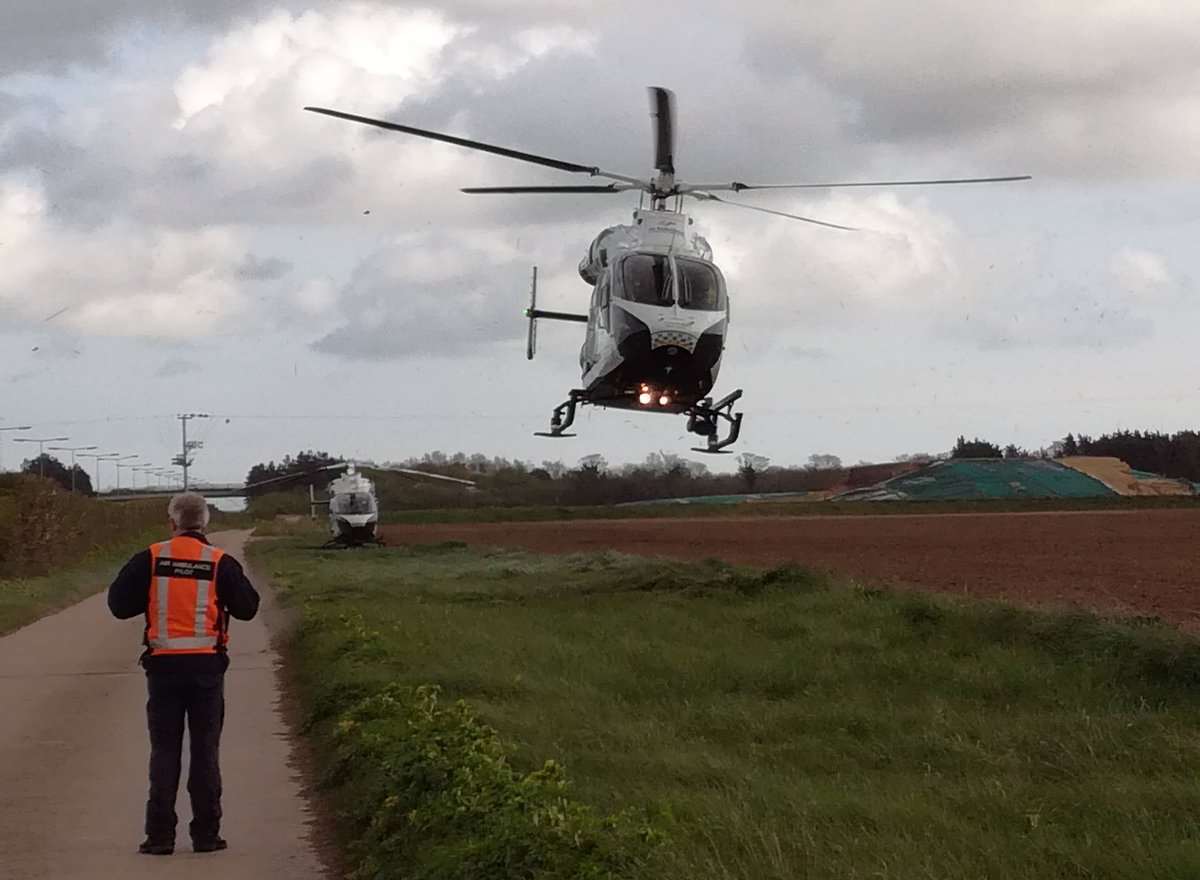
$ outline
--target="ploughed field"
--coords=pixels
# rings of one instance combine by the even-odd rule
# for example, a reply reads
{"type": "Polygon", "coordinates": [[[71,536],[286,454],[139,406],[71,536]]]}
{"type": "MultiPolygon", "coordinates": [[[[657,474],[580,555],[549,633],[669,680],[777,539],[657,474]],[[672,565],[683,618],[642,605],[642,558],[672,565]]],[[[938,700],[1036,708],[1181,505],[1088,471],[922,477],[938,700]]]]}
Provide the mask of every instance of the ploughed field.
{"type": "Polygon", "coordinates": [[[434,543],[455,540],[478,546],[505,546],[550,553],[613,550],[636,554],[696,560],[711,558],[757,566],[796,564],[825,569],[859,579],[1035,605],[1074,606],[1123,615],[1155,616],[1189,628],[1200,628],[1200,510],[1190,509],[1029,513],[703,518],[385,525],[383,539],[391,544],[434,543]]]}

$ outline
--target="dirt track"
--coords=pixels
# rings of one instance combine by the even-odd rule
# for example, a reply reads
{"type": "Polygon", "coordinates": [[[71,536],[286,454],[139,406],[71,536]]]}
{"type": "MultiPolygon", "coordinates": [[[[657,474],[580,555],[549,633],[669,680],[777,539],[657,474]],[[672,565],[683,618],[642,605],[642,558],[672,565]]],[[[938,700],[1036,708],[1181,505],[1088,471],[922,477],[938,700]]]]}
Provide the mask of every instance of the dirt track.
{"type": "Polygon", "coordinates": [[[536,523],[393,525],[383,531],[389,543],[463,540],[473,544],[511,546],[546,552],[618,550],[641,554],[696,559],[711,557],[755,565],[774,565],[793,562],[849,574],[859,578],[969,595],[1002,598],[1028,604],[1077,606],[1124,614],[1153,615],[1192,628],[1200,628],[1200,510],[1147,510],[1070,513],[789,517],[619,520],[536,523]]]}
{"type": "MultiPolygon", "coordinates": [[[[276,660],[263,617],[271,617],[270,597],[259,582],[264,607],[256,621],[232,625],[231,666],[226,678],[226,723],[222,746],[224,835],[231,846],[227,852],[204,855],[191,854],[187,832],[190,810],[185,789],[187,747],[178,809],[180,822],[175,856],[167,857],[138,856],[147,790],[148,743],[145,720],[146,682],[135,662],[140,651],[142,620],[114,621],[101,594],[0,639],[0,879],[15,880],[86,878],[194,878],[230,880],[314,880],[326,876],[306,835],[308,816],[290,761],[286,727],[277,710],[276,660]]],[[[246,533],[224,533],[213,540],[240,557],[246,533]]]]}

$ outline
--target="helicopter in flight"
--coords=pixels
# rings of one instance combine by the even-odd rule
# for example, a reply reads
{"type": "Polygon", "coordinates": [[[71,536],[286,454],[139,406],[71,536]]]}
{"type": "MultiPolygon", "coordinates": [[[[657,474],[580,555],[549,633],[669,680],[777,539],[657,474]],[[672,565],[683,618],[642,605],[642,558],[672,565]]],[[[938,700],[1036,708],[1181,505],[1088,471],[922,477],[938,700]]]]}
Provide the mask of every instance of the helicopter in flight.
{"type": "Polygon", "coordinates": [[[596,236],[579,265],[579,276],[593,289],[587,314],[542,310],[537,307],[537,271],[534,267],[528,319],[527,358],[535,356],[537,321],[550,320],[584,323],[587,329],[580,353],[581,387],[569,390],[567,399],[553,410],[548,431],[536,433],[551,438],[568,437],[579,405],[686,415],[688,431],[706,439],[696,452],[721,453],[739,438],[743,414],[732,409],[744,392],[738,388],[715,402],[709,394],[716,383],[729,330],[729,297],[724,276],[714,262],[711,245],[691,229],[694,220],[683,211],[684,198],[730,205],[850,233],[856,228],[729,199],[715,193],[786,189],[814,189],[987,183],[1028,180],[1029,175],[976,178],[854,182],[758,184],[740,182],[688,183],[675,178],[675,94],[664,87],[649,87],[654,153],[654,177],[642,178],[401,124],[311,105],[304,109],[315,113],[443,142],[559,170],[610,181],[600,184],[465,187],[467,194],[611,194],[638,191],[640,201],[630,224],[607,227],[596,236]]]}
{"type": "MultiPolygon", "coordinates": [[[[373,483],[353,460],[326,465],[316,469],[272,478],[249,484],[245,487],[248,492],[266,485],[316,476],[326,471],[343,470],[343,474],[330,481],[328,499],[317,499],[313,485],[309,484],[309,498],[311,514],[315,520],[317,506],[327,506],[330,537],[324,548],[340,547],[349,548],[384,543],[378,534],[379,507],[373,483]]],[[[461,485],[473,490],[476,484],[472,481],[406,468],[369,466],[369,469],[397,473],[412,479],[427,479],[461,485]]]]}

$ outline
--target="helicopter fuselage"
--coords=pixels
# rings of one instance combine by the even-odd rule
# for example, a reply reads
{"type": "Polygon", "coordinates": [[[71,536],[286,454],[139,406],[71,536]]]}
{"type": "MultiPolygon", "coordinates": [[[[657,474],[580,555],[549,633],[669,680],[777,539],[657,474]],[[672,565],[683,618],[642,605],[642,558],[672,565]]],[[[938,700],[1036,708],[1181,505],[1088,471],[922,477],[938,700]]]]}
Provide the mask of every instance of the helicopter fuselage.
{"type": "Polygon", "coordinates": [[[330,541],[335,544],[350,547],[377,542],[378,507],[372,481],[354,470],[352,465],[347,474],[334,480],[330,485],[329,518],[330,541]]]}
{"type": "Polygon", "coordinates": [[[686,411],[709,394],[718,376],[728,323],[728,299],[724,278],[711,259],[711,250],[701,237],[686,235],[690,219],[675,212],[637,211],[634,226],[612,227],[599,235],[579,268],[581,276],[594,284],[587,320],[587,333],[580,352],[582,384],[589,403],[602,406],[676,414],[686,411]]]}

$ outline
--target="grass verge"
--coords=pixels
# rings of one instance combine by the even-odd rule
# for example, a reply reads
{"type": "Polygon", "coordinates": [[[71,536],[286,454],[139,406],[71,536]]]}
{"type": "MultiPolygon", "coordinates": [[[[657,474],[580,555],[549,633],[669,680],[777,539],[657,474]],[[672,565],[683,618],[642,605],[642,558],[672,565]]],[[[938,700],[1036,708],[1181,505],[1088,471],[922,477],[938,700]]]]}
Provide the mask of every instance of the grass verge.
{"type": "Polygon", "coordinates": [[[252,546],[252,559],[303,616],[295,654],[299,689],[360,877],[451,877],[856,878],[1188,878],[1200,876],[1200,736],[1200,646],[1169,629],[882,591],[839,583],[794,568],[755,573],[713,561],[689,565],[615,555],[544,557],[508,552],[479,553],[457,546],[318,553],[283,539],[252,546]]]}
{"type": "Polygon", "coordinates": [[[45,615],[61,609],[108,587],[121,566],[135,552],[162,538],[162,527],[147,530],[143,535],[110,546],[94,548],[80,560],[49,575],[23,578],[19,577],[0,579],[0,636],[13,631],[45,615]]]}

